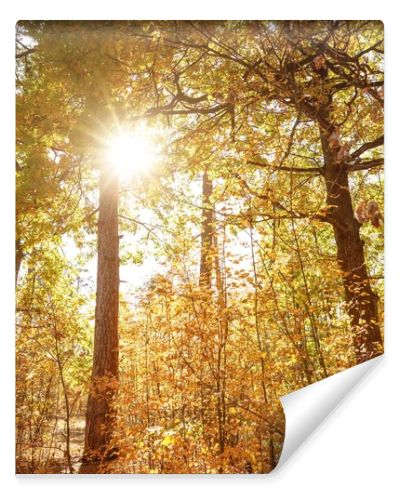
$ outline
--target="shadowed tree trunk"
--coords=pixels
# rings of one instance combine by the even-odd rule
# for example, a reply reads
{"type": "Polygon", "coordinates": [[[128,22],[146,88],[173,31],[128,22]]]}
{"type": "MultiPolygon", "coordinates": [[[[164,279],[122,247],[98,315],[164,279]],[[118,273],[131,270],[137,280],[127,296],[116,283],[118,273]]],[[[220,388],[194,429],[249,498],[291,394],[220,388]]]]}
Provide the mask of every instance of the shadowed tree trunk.
{"type": "MultiPolygon", "coordinates": [[[[297,101],[298,110],[316,122],[318,126],[324,161],[322,172],[325,182],[327,194],[327,212],[323,219],[332,225],[337,248],[337,261],[342,274],[346,304],[353,331],[353,342],[357,364],[373,358],[382,353],[383,344],[379,325],[378,308],[378,297],[372,290],[365,262],[364,245],[360,235],[360,223],[356,220],[350,192],[348,167],[346,163],[346,156],[342,150],[343,145],[340,141],[340,132],[337,128],[333,116],[333,91],[326,83],[327,71],[319,72],[319,76],[314,83],[320,90],[323,99],[316,105],[310,104],[309,100],[305,99],[297,101]]],[[[292,72],[291,77],[292,85],[295,80],[292,72]]]]}
{"type": "MultiPolygon", "coordinates": [[[[356,220],[351,197],[347,166],[337,157],[341,146],[332,141],[332,134],[336,133],[332,124],[330,128],[320,127],[320,134],[324,160],[324,177],[327,191],[328,221],[332,224],[337,248],[337,256],[338,264],[342,272],[346,303],[354,335],[354,345],[356,358],[358,363],[371,359],[382,352],[382,339],[379,325],[378,310],[378,297],[372,290],[365,262],[364,249],[364,243],[360,236],[360,223],[356,220]]],[[[325,123],[330,123],[329,108],[324,110],[325,115],[321,117],[325,123]]]]}
{"type": "Polygon", "coordinates": [[[118,225],[118,176],[101,163],[100,184],[100,194],[98,228],[98,252],[94,350],[92,374],[92,383],[87,406],[85,437],[85,449],[80,473],[97,473],[103,463],[116,457],[117,451],[112,449],[111,440],[115,417],[112,405],[117,388],[118,376],[118,352],[119,348],[118,335],[119,283],[119,248],[118,225]]]}

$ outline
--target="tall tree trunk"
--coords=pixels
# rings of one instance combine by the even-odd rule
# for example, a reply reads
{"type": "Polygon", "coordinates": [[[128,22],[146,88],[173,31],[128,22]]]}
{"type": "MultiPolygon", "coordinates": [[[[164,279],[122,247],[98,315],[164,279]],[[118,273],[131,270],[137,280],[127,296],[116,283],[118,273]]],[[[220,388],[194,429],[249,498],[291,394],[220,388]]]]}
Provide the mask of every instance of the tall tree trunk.
{"type": "Polygon", "coordinates": [[[116,450],[111,449],[111,441],[115,418],[113,407],[113,400],[117,390],[119,345],[118,336],[119,284],[119,248],[118,225],[118,176],[101,163],[100,168],[100,194],[98,228],[98,252],[94,350],[92,374],[92,383],[87,406],[84,455],[80,473],[97,473],[103,462],[116,457],[116,450]]]}
{"type": "MultiPolygon", "coordinates": [[[[318,125],[324,161],[323,173],[327,192],[327,214],[323,219],[332,224],[337,248],[337,259],[339,267],[342,272],[346,303],[353,331],[353,341],[357,363],[371,359],[380,354],[383,346],[378,317],[378,297],[372,290],[365,262],[364,243],[360,236],[360,225],[355,217],[349,185],[348,172],[343,155],[339,154],[342,147],[334,119],[332,89],[326,84],[327,72],[318,71],[318,78],[314,80],[315,88],[320,88],[320,99],[317,106],[310,104],[307,99],[296,100],[299,112],[303,112],[318,125]]],[[[290,81],[295,81],[293,72],[290,81]]]]}
{"type": "Polygon", "coordinates": [[[212,181],[209,177],[207,169],[203,172],[202,187],[202,216],[201,247],[200,268],[199,285],[203,287],[206,291],[211,289],[212,271],[212,262],[213,258],[212,254],[213,240],[213,212],[210,199],[211,197],[213,188],[212,181]]]}
{"type": "Polygon", "coordinates": [[[364,249],[364,244],[360,236],[360,225],[355,216],[351,198],[347,168],[338,158],[339,146],[332,141],[333,126],[331,130],[320,127],[321,143],[325,161],[324,176],[327,190],[328,220],[332,224],[337,248],[337,260],[342,273],[347,307],[354,334],[354,344],[357,363],[371,359],[382,352],[382,341],[378,316],[378,297],[372,290],[365,262],[364,249]]]}
{"type": "Polygon", "coordinates": [[[210,416],[209,412],[211,401],[211,395],[209,387],[207,387],[207,365],[206,361],[210,354],[209,348],[210,344],[210,336],[208,327],[212,306],[212,274],[213,258],[212,254],[213,246],[213,215],[212,206],[210,200],[213,188],[211,179],[206,168],[202,177],[202,204],[201,237],[199,287],[201,288],[200,309],[201,324],[199,328],[200,338],[199,352],[200,358],[200,410],[202,426],[205,430],[209,425],[210,421],[210,416]]]}

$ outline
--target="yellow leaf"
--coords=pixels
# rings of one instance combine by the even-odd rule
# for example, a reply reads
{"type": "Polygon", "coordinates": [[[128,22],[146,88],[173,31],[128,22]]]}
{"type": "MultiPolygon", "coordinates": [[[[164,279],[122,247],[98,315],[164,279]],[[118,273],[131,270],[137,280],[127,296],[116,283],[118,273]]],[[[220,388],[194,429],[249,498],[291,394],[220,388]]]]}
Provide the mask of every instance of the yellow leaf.
{"type": "Polygon", "coordinates": [[[166,435],[162,441],[161,440],[161,445],[164,446],[168,447],[170,445],[174,443],[174,438],[172,436],[168,435],[167,436],[166,435]]]}

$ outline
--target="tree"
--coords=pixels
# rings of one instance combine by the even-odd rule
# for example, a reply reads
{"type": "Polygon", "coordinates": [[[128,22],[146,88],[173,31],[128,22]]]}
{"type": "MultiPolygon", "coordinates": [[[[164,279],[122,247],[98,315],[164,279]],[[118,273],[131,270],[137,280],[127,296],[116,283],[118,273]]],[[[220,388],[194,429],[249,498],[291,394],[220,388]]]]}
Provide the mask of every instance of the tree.
{"type": "Polygon", "coordinates": [[[212,187],[212,181],[209,177],[207,170],[205,170],[202,177],[202,215],[201,246],[200,269],[199,285],[207,289],[211,289],[213,254],[214,231],[213,224],[214,217],[211,203],[212,187]]]}
{"type": "Polygon", "coordinates": [[[17,471],[22,472],[75,472],[82,461],[80,473],[265,473],[277,466],[284,439],[284,416],[279,397],[382,353],[383,249],[383,41],[381,24],[373,21],[299,22],[244,21],[54,22],[20,22],[17,28],[17,229],[16,233],[17,343],[17,471]],[[150,147],[157,158],[142,169],[118,177],[110,151],[129,166],[150,147]],[[113,137],[122,132],[132,142],[116,153],[113,137]],[[92,268],[97,264],[96,286],[92,268]]]}
{"type": "Polygon", "coordinates": [[[99,199],[97,282],[93,363],[92,376],[92,384],[89,394],[87,406],[84,455],[80,473],[94,473],[98,472],[103,461],[115,458],[117,451],[110,446],[115,418],[113,406],[113,401],[118,385],[118,365],[119,349],[118,326],[119,296],[119,246],[118,223],[118,177],[116,172],[111,170],[103,158],[99,158],[100,176],[99,199]]]}
{"type": "MultiPolygon", "coordinates": [[[[260,52],[264,52],[265,58],[255,60],[243,55],[234,47],[219,39],[219,25],[209,30],[199,26],[195,33],[204,44],[194,39],[184,26],[178,36],[181,43],[189,47],[195,47],[209,56],[233,62],[246,70],[243,76],[245,83],[236,85],[243,88],[243,98],[248,93],[258,93],[260,100],[294,107],[298,114],[288,148],[276,170],[285,170],[292,174],[297,173],[322,174],[325,180],[327,195],[326,215],[319,214],[317,219],[327,221],[332,225],[336,241],[338,264],[342,272],[347,306],[354,332],[354,344],[357,362],[362,362],[375,356],[381,352],[382,344],[377,309],[378,297],[372,290],[365,263],[363,243],[360,237],[360,226],[355,216],[348,179],[349,172],[373,168],[382,164],[382,158],[361,160],[362,154],[383,144],[383,135],[361,144],[353,153],[349,151],[351,140],[342,140],[340,128],[345,128],[350,120],[352,103],[359,99],[362,92],[381,104],[383,100],[378,90],[384,85],[380,69],[364,62],[366,56],[380,55],[381,51],[380,23],[354,23],[354,30],[347,31],[348,23],[337,22],[305,25],[304,23],[289,22],[281,24],[276,31],[269,32],[269,26],[262,23],[253,22],[255,31],[265,35],[271,47],[260,46],[260,52]],[[283,163],[290,155],[296,129],[303,114],[316,123],[319,129],[324,164],[316,167],[286,167],[283,163]],[[339,126],[335,116],[334,97],[339,93],[348,93],[353,88],[354,94],[339,126]],[[367,37],[361,49],[354,42],[358,35],[367,37]],[[216,48],[210,46],[216,42],[216,48]]],[[[267,163],[252,161],[260,166],[269,167],[267,163]]]]}

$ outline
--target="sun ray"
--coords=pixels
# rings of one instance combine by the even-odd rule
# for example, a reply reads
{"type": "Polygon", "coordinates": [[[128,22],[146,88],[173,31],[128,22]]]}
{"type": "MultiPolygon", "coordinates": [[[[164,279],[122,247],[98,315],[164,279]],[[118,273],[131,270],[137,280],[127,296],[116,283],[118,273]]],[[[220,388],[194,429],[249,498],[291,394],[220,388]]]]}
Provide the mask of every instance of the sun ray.
{"type": "Polygon", "coordinates": [[[159,162],[161,155],[161,151],[155,136],[155,131],[147,127],[125,128],[120,127],[117,132],[108,139],[106,146],[106,159],[109,166],[117,171],[121,179],[129,178],[140,172],[145,172],[152,168],[159,162]]]}

